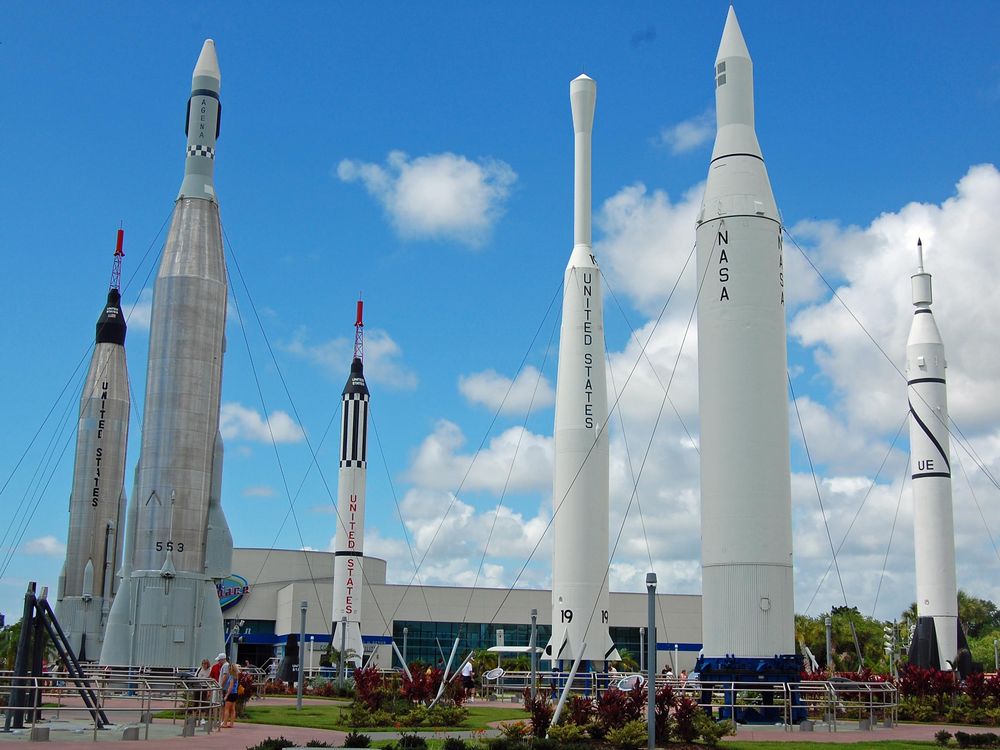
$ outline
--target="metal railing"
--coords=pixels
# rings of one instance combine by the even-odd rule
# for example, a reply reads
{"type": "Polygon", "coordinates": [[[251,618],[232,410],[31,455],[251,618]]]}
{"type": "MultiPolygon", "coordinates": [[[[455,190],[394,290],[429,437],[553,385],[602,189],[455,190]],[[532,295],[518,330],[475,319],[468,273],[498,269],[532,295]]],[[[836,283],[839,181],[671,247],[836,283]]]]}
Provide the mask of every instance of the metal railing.
{"type": "Polygon", "coordinates": [[[113,717],[127,720],[120,723],[145,725],[145,739],[149,739],[149,728],[155,712],[170,711],[172,723],[176,724],[179,717],[192,731],[199,718],[205,721],[205,732],[210,733],[218,726],[223,703],[221,689],[214,680],[126,668],[121,669],[101,667],[89,670],[83,679],[72,678],[65,672],[53,671],[42,677],[16,677],[10,672],[0,672],[0,695],[8,705],[12,696],[18,694],[21,698],[19,707],[3,707],[4,714],[21,714],[22,722],[12,721],[15,725],[21,723],[35,725],[47,718],[82,720],[92,722],[95,741],[99,730],[106,728],[105,717],[112,724],[118,724],[113,717]],[[90,697],[96,700],[96,705],[87,705],[90,697]],[[81,690],[89,692],[88,700],[82,696],[81,690]]]}
{"type": "MultiPolygon", "coordinates": [[[[873,728],[880,723],[889,726],[895,725],[898,717],[898,691],[891,682],[822,681],[789,683],[731,682],[705,682],[665,677],[659,674],[656,678],[657,688],[670,684],[676,694],[692,698],[707,713],[722,719],[744,716],[752,710],[757,714],[773,717],[789,728],[805,719],[828,726],[829,731],[837,731],[839,724],[853,719],[861,727],[873,728]]],[[[477,693],[480,697],[498,700],[520,700],[524,689],[531,687],[531,673],[524,671],[507,671],[497,679],[490,680],[480,677],[477,693]]],[[[570,693],[596,697],[612,687],[629,687],[630,678],[644,683],[645,676],[631,673],[590,672],[576,675],[570,693]]],[[[537,692],[556,700],[565,685],[568,672],[537,672],[537,692]]]]}

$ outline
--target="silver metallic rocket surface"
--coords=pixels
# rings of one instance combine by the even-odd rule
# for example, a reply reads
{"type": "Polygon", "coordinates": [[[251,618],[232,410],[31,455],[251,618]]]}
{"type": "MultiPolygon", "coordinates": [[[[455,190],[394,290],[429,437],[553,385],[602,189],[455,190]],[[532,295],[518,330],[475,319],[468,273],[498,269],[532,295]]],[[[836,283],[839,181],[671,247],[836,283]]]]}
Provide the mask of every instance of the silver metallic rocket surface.
{"type": "Polygon", "coordinates": [[[231,573],[232,539],[221,506],[222,443],[218,433],[227,295],[227,283],[218,206],[213,185],[215,146],[218,131],[220,76],[213,40],[206,40],[195,68],[188,108],[185,174],[164,248],[154,290],[141,447],[128,523],[130,530],[122,582],[113,607],[101,660],[105,664],[135,664],[186,667],[223,649],[225,635],[215,582],[231,573]]]}
{"type": "Polygon", "coordinates": [[[696,233],[699,293],[697,306],[698,332],[701,488],[703,652],[706,657],[766,657],[794,654],[794,626],[786,342],[781,223],[754,128],[753,65],[734,12],[730,6],[715,66],[717,134],[696,233]]]}
{"type": "Polygon", "coordinates": [[[906,347],[906,369],[909,408],[912,485],[914,504],[914,550],[916,561],[917,630],[911,644],[910,662],[926,668],[949,669],[958,667],[956,657],[965,640],[959,625],[949,442],[945,352],[942,340],[930,308],[932,303],[931,274],[924,272],[922,245],[918,240],[918,272],[911,277],[913,304],[916,308],[906,347]]]}
{"type": "MultiPolygon", "coordinates": [[[[72,489],[70,499],[66,562],[61,575],[56,607],[57,616],[76,655],[81,659],[95,659],[100,655],[105,626],[114,596],[117,570],[121,559],[121,541],[124,537],[125,494],[124,479],[130,405],[130,397],[125,352],[126,323],[121,307],[119,290],[114,287],[109,291],[106,305],[97,323],[96,342],[81,396],[72,489]]],[[[120,239],[115,261],[120,258],[120,239]]]]}
{"type": "Polygon", "coordinates": [[[596,100],[596,82],[583,74],[569,84],[575,139],[574,247],[565,272],[555,408],[554,435],[552,615],[552,637],[545,649],[545,658],[572,662],[578,657],[595,662],[620,659],[609,634],[610,608],[607,577],[609,510],[609,445],[606,425],[608,418],[601,274],[591,245],[591,169],[592,131],[596,100]]]}
{"type": "Polygon", "coordinates": [[[342,423],[337,508],[338,521],[335,544],[333,617],[334,630],[333,647],[339,651],[344,643],[345,659],[360,666],[364,654],[361,634],[365,497],[366,484],[369,393],[363,373],[363,358],[361,350],[361,334],[363,326],[362,305],[360,300],[357,307],[355,356],[352,361],[350,374],[342,394],[342,423]],[[346,620],[346,632],[342,633],[344,617],[346,620]]]}

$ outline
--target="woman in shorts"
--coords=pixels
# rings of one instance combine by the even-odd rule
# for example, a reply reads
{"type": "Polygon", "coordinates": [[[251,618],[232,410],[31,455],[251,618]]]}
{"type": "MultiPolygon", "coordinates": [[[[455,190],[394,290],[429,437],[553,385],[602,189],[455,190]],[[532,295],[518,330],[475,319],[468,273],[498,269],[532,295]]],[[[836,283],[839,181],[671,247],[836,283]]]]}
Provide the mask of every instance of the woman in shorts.
{"type": "Polygon", "coordinates": [[[236,716],[236,704],[239,693],[239,687],[240,669],[237,663],[231,663],[228,671],[225,675],[223,685],[222,684],[225,698],[221,728],[229,728],[233,727],[236,716]]]}

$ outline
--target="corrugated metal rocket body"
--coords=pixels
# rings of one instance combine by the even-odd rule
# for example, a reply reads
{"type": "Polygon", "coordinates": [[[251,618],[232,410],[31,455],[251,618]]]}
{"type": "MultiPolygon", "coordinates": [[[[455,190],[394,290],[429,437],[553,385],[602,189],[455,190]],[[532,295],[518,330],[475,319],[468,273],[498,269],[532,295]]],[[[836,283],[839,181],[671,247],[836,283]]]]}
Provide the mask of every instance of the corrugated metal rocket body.
{"type": "Polygon", "coordinates": [[[70,517],[66,557],[56,609],[58,617],[75,652],[80,658],[93,659],[99,657],[104,637],[104,629],[114,594],[116,575],[121,559],[121,541],[124,537],[125,494],[124,479],[130,400],[125,351],[126,322],[120,305],[120,292],[113,287],[97,324],[96,344],[81,395],[72,491],[69,510],[70,517]]]}
{"type": "Polygon", "coordinates": [[[575,178],[574,247],[565,272],[554,425],[555,456],[553,494],[552,638],[544,651],[546,658],[571,662],[583,651],[583,659],[598,662],[620,658],[609,636],[610,608],[607,577],[609,510],[609,447],[606,423],[608,419],[601,274],[591,246],[591,143],[597,84],[584,74],[570,82],[570,94],[575,136],[575,178]]]}
{"type": "Polygon", "coordinates": [[[696,234],[699,293],[697,309],[698,331],[703,591],[703,636],[705,657],[767,657],[794,654],[794,626],[786,342],[781,223],[754,128],[753,75],[751,60],[734,12],[730,7],[715,67],[718,130],[696,234]]]}
{"type": "Polygon", "coordinates": [[[221,507],[222,444],[218,433],[227,295],[227,283],[219,214],[212,179],[218,129],[220,76],[213,41],[206,41],[196,66],[188,108],[188,140],[185,172],[154,287],[142,440],[133,496],[135,534],[130,540],[123,583],[115,602],[101,663],[191,666],[207,654],[218,653],[224,646],[223,622],[214,580],[230,575],[232,539],[221,507]]]}
{"type": "Polygon", "coordinates": [[[947,669],[958,666],[956,658],[960,647],[948,419],[945,352],[942,339],[930,308],[932,303],[931,276],[924,271],[921,246],[919,269],[911,278],[915,311],[906,349],[906,370],[909,407],[912,484],[914,503],[914,550],[916,561],[916,594],[918,622],[910,660],[920,666],[947,669]]]}
{"type": "Polygon", "coordinates": [[[338,522],[335,544],[333,616],[334,626],[333,648],[340,650],[342,641],[342,620],[346,617],[345,658],[357,664],[363,659],[363,647],[361,633],[365,496],[366,482],[369,393],[364,377],[362,360],[356,356],[352,362],[350,375],[343,391],[340,463],[338,483],[338,522]]]}

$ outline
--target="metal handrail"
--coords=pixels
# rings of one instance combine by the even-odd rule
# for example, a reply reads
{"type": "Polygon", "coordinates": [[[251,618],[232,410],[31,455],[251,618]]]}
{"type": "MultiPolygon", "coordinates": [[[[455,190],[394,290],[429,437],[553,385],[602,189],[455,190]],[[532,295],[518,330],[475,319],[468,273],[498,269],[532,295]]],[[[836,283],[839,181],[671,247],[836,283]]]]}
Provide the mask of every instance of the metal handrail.
{"type": "Polygon", "coordinates": [[[149,728],[154,710],[172,710],[172,723],[176,723],[179,714],[186,720],[204,716],[207,725],[206,731],[210,733],[219,723],[223,703],[221,689],[214,680],[194,677],[144,675],[135,669],[126,672],[107,671],[99,675],[85,675],[84,679],[72,678],[66,672],[54,671],[42,677],[16,677],[10,672],[0,672],[0,694],[9,696],[12,690],[18,689],[28,696],[28,705],[15,708],[7,707],[3,711],[24,711],[25,723],[34,725],[43,712],[54,711],[57,718],[66,713],[73,715],[83,712],[89,716],[92,723],[95,741],[101,725],[98,711],[82,702],[74,703],[71,699],[79,696],[81,688],[88,690],[97,698],[97,709],[107,715],[139,712],[140,724],[145,724],[145,739],[149,739],[149,728]],[[56,707],[42,707],[45,702],[56,702],[56,707]]]}

